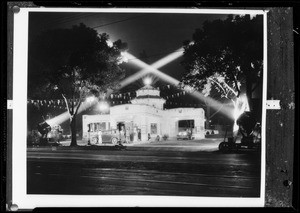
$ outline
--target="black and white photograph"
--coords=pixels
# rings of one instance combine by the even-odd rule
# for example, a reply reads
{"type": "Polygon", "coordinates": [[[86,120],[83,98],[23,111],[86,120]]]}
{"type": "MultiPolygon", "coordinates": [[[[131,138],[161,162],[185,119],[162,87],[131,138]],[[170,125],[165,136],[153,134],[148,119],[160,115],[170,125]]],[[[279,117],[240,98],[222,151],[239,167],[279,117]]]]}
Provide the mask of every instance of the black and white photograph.
{"type": "MultiPolygon", "coordinates": [[[[117,197],[124,205],[123,197],[147,198],[146,206],[157,198],[166,206],[173,197],[175,206],[185,205],[185,200],[192,199],[193,205],[238,206],[263,206],[264,196],[265,151],[264,144],[264,79],[265,71],[264,44],[264,11],[256,10],[177,10],[132,9],[116,10],[28,9],[26,16],[28,31],[24,31],[27,58],[22,58],[27,77],[20,80],[26,98],[25,109],[26,134],[25,157],[25,168],[24,191],[26,195],[47,200],[47,195],[58,200],[65,198],[66,203],[75,197],[96,198],[106,198],[108,203],[98,202],[93,205],[106,206],[117,197]]],[[[132,205],[136,200],[130,200],[128,205],[132,205]]]]}

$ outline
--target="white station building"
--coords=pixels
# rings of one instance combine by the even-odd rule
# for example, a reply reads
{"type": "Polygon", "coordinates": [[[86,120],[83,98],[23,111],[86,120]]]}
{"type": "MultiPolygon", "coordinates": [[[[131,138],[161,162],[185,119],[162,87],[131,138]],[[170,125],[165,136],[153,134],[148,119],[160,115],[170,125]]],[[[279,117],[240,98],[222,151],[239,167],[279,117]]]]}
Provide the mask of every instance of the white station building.
{"type": "Polygon", "coordinates": [[[140,141],[147,141],[149,136],[154,140],[158,135],[161,139],[165,135],[167,135],[169,139],[176,139],[178,133],[187,129],[191,130],[195,139],[201,139],[205,137],[205,130],[204,126],[205,118],[205,111],[201,108],[185,108],[163,109],[166,100],[160,97],[160,90],[148,85],[147,85],[136,91],[136,98],[132,99],[130,104],[117,105],[110,108],[108,114],[84,115],[82,116],[83,122],[83,140],[88,140],[89,132],[97,132],[99,129],[104,130],[115,130],[120,126],[124,126],[124,129],[133,133],[140,132],[139,137],[140,141]]]}

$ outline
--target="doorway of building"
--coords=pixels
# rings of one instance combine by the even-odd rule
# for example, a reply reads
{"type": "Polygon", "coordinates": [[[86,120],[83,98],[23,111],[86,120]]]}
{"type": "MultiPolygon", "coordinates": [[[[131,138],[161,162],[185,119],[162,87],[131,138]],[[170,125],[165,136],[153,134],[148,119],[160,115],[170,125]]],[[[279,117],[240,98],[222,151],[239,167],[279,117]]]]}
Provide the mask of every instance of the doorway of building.
{"type": "Polygon", "coordinates": [[[124,133],[124,135],[126,142],[132,142],[134,139],[134,131],[133,122],[131,121],[127,121],[129,122],[125,121],[125,122],[121,121],[119,122],[117,122],[117,128],[121,135],[120,134],[120,138],[122,138],[124,133]]]}
{"type": "Polygon", "coordinates": [[[124,143],[126,139],[125,136],[125,126],[124,122],[117,122],[117,126],[119,141],[122,143],[124,143]]]}
{"type": "Polygon", "coordinates": [[[125,124],[126,138],[127,142],[132,142],[134,139],[134,130],[133,121],[129,121],[125,122],[125,124]]]}
{"type": "Polygon", "coordinates": [[[181,133],[182,135],[186,135],[187,139],[192,139],[192,137],[194,130],[194,122],[195,124],[194,120],[179,120],[178,125],[178,134],[181,133]]]}
{"type": "Polygon", "coordinates": [[[123,129],[124,131],[125,127],[125,123],[123,122],[117,122],[117,130],[120,131],[123,129]]]}

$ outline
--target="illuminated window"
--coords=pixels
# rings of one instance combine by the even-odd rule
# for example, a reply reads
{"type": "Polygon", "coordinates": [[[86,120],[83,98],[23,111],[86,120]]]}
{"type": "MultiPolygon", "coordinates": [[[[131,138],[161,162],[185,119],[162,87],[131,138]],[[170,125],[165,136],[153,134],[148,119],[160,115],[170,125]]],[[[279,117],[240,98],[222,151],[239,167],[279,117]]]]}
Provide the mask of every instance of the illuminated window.
{"type": "Polygon", "coordinates": [[[106,123],[105,122],[102,122],[98,123],[94,123],[94,130],[95,132],[99,130],[106,130],[106,123]]]}

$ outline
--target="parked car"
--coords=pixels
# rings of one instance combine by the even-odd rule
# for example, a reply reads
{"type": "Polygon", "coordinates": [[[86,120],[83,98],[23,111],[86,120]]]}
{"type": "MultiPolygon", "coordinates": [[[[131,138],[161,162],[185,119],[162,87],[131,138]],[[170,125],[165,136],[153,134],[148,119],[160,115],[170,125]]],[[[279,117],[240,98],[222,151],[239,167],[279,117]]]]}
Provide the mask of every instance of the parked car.
{"type": "Polygon", "coordinates": [[[180,131],[177,135],[177,140],[181,140],[179,139],[185,140],[183,139],[189,140],[194,139],[191,132],[190,132],[186,130],[184,131],[180,131]]]}
{"type": "Polygon", "coordinates": [[[118,140],[119,142],[119,138],[120,136],[118,135],[118,131],[114,130],[104,130],[106,131],[102,131],[102,143],[108,143],[117,144],[118,140]]]}
{"type": "MultiPolygon", "coordinates": [[[[119,134],[117,130],[103,130],[102,133],[102,144],[111,144],[116,145],[118,143],[119,139],[119,134]]],[[[98,141],[98,135],[96,131],[91,137],[91,142],[92,144],[96,144],[98,141]]]]}

